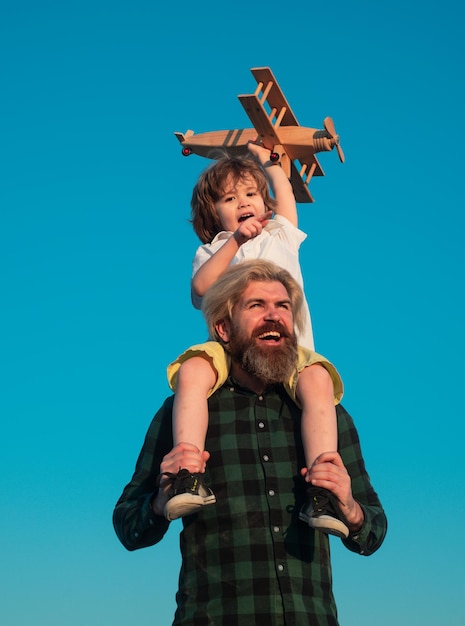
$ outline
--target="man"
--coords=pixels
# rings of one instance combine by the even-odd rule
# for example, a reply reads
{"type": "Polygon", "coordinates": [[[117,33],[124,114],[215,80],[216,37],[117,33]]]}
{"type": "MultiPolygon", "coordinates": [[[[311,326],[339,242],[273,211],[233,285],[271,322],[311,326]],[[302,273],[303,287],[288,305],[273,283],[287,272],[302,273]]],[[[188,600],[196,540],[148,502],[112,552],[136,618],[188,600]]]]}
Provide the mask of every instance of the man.
{"type": "Polygon", "coordinates": [[[126,486],[115,508],[113,525],[126,549],[133,550],[155,544],[163,538],[169,524],[163,512],[174,477],[182,466],[194,467],[215,485],[217,504],[199,508],[199,513],[183,518],[184,528],[181,535],[182,567],[173,626],[254,626],[259,623],[271,626],[308,625],[337,626],[337,613],[332,588],[328,535],[313,530],[298,517],[304,505],[308,483],[328,490],[337,501],[351,534],[342,541],[348,549],[367,556],[379,548],[385,536],[387,525],[385,514],[367,475],[356,430],[351,418],[341,406],[337,406],[339,451],[324,453],[310,469],[305,467],[300,430],[300,411],[281,385],[295,366],[297,356],[293,326],[300,313],[301,289],[286,271],[266,261],[250,261],[231,267],[205,295],[203,307],[210,335],[223,342],[231,356],[230,378],[209,400],[208,452],[200,453],[193,445],[181,444],[172,449],[171,417],[172,399],[167,399],[150,426],[131,482],[126,486]]]}

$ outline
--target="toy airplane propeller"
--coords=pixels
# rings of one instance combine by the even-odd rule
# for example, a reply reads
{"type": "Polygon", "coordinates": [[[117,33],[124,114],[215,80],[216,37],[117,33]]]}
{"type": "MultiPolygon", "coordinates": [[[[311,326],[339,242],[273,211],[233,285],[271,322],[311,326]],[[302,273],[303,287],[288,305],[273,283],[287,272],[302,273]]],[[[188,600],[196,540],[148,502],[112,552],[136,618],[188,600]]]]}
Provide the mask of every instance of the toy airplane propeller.
{"type": "Polygon", "coordinates": [[[187,156],[193,153],[205,157],[214,159],[226,154],[235,156],[247,153],[247,144],[258,139],[271,153],[271,160],[280,163],[291,182],[297,203],[310,203],[314,201],[308,186],[313,176],[325,176],[315,153],[336,149],[341,163],[345,160],[333,120],[327,116],[323,122],[324,130],[302,127],[301,128],[269,67],[250,69],[257,82],[257,88],[253,94],[237,96],[252,123],[253,128],[207,132],[195,135],[190,129],[184,134],[178,132],[174,133],[182,146],[182,154],[187,156]]]}

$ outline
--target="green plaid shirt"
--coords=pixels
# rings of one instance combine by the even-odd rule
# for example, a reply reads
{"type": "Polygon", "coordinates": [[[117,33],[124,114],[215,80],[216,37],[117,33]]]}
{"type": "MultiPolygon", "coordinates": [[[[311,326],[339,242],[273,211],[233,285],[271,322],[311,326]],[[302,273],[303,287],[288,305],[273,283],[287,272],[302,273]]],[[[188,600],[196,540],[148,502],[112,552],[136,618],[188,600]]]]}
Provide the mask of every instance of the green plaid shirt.
{"type": "MultiPolygon", "coordinates": [[[[337,626],[337,612],[333,595],[329,543],[328,537],[311,529],[298,519],[298,513],[305,500],[305,484],[299,470],[305,465],[300,433],[300,411],[279,386],[260,396],[239,387],[230,379],[209,401],[209,425],[206,448],[211,454],[205,477],[206,482],[214,490],[217,500],[216,504],[205,507],[197,514],[184,518],[181,539],[182,562],[174,626],[255,626],[260,623],[269,626],[337,626]]],[[[172,398],[168,398],[151,423],[131,481],[125,488],[115,508],[114,523],[118,537],[129,551],[155,544],[163,538],[169,523],[162,517],[154,516],[150,507],[161,460],[172,448],[171,420],[172,398]]],[[[355,426],[348,413],[338,405],[339,451],[351,477],[354,496],[365,512],[365,523],[360,533],[344,541],[347,548],[360,554],[370,555],[382,544],[387,528],[386,517],[366,471],[355,426]]]]}

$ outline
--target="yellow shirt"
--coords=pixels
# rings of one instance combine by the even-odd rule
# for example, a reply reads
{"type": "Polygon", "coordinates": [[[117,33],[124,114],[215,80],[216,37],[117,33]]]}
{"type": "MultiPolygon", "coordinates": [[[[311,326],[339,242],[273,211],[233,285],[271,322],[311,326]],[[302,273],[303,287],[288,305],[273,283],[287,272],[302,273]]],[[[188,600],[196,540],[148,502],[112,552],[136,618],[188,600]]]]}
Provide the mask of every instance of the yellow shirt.
{"type": "MultiPolygon", "coordinates": [[[[168,382],[170,387],[174,392],[176,389],[177,373],[182,363],[195,356],[201,357],[209,361],[213,369],[217,374],[217,379],[215,385],[209,390],[208,398],[223,385],[227,378],[229,373],[231,362],[230,356],[219,342],[211,341],[192,346],[183,353],[173,362],[167,367],[168,382]]],[[[343,385],[342,380],[334,365],[321,355],[299,345],[298,352],[298,361],[295,369],[289,380],[284,385],[291,398],[298,404],[296,397],[296,387],[299,374],[304,368],[314,364],[319,364],[324,367],[330,375],[333,382],[334,390],[334,404],[336,405],[341,401],[343,394],[343,385]]]]}

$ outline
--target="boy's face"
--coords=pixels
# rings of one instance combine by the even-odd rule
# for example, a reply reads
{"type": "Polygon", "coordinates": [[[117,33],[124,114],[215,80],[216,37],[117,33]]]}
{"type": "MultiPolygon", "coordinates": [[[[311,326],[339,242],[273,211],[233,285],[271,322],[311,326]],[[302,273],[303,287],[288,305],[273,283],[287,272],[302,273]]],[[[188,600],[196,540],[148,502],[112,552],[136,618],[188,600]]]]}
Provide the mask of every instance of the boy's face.
{"type": "Polygon", "coordinates": [[[241,222],[251,217],[256,217],[261,215],[267,211],[262,197],[259,192],[255,181],[251,176],[247,175],[234,183],[231,178],[226,179],[225,192],[214,205],[223,229],[227,231],[235,232],[239,226],[241,222]]]}

